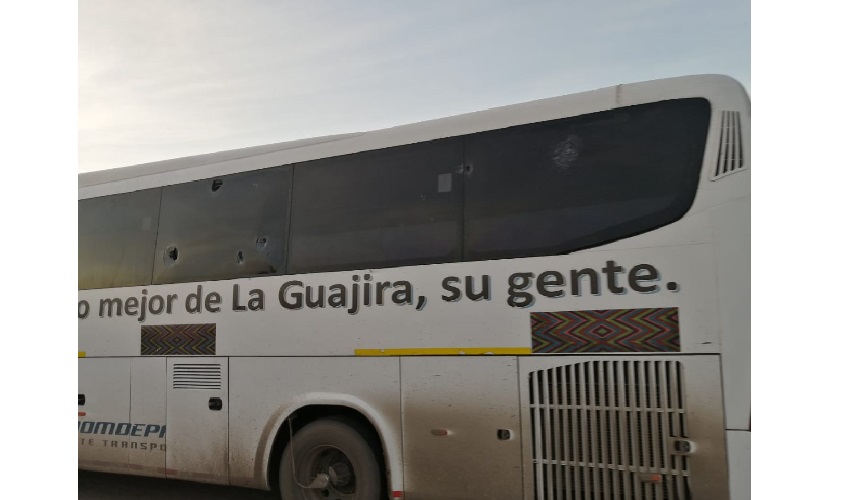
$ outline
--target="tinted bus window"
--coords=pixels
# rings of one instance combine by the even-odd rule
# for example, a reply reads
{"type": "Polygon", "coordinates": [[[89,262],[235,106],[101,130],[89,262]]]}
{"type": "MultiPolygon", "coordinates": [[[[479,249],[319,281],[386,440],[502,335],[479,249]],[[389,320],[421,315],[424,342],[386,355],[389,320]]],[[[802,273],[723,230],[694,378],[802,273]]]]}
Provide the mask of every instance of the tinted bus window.
{"type": "Polygon", "coordinates": [[[292,171],[291,167],[280,167],[230,175],[183,184],[163,187],[162,213],[157,241],[153,280],[155,284],[226,279],[264,275],[282,274],[285,260],[287,225],[292,171]]]}
{"type": "Polygon", "coordinates": [[[465,149],[467,162],[473,167],[466,184],[465,259],[472,260],[531,256],[564,253],[634,235],[668,224],[682,217],[694,201],[710,117],[710,104],[702,98],[665,101],[467,136],[465,149]]]}
{"type": "Polygon", "coordinates": [[[411,145],[310,162],[296,166],[290,256],[287,271],[289,274],[458,261],[461,257],[462,204],[463,188],[461,140],[453,139],[411,145]]]}
{"type": "Polygon", "coordinates": [[[78,289],[88,289],[148,285],[151,283],[151,274],[159,213],[160,199],[160,188],[82,200],[78,204],[78,289]]]}

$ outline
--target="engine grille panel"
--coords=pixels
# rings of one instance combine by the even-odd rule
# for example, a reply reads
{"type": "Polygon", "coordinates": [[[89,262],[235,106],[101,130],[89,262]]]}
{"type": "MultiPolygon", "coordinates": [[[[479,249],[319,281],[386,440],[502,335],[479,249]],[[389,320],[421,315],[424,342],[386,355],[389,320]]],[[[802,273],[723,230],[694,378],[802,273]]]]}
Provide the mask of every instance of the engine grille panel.
{"type": "Polygon", "coordinates": [[[173,367],[172,389],[205,389],[220,390],[222,385],[221,364],[205,364],[175,363],[173,367]]]}
{"type": "Polygon", "coordinates": [[[712,176],[712,180],[716,180],[727,175],[740,171],[745,167],[744,158],[741,119],[739,112],[727,111],[721,111],[721,132],[716,165],[712,176]]]}
{"type": "Polygon", "coordinates": [[[675,450],[676,442],[688,437],[682,364],[677,361],[591,361],[530,372],[529,377],[529,392],[531,419],[533,477],[535,498],[540,500],[607,499],[683,500],[690,498],[688,457],[675,450]]]}

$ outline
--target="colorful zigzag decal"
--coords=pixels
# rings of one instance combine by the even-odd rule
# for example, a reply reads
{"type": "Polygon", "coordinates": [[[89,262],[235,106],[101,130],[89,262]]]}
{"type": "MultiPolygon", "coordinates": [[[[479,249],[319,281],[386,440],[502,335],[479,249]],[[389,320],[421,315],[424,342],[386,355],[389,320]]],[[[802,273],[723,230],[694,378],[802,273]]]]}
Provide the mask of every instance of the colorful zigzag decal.
{"type": "Polygon", "coordinates": [[[548,312],[531,312],[532,353],[571,353],[642,352],[680,352],[678,307],[662,308],[624,309],[548,312]]]}
{"type": "Polygon", "coordinates": [[[215,355],[216,347],[216,324],[172,324],[170,325],[142,325],[141,330],[141,355],[215,355]]]}

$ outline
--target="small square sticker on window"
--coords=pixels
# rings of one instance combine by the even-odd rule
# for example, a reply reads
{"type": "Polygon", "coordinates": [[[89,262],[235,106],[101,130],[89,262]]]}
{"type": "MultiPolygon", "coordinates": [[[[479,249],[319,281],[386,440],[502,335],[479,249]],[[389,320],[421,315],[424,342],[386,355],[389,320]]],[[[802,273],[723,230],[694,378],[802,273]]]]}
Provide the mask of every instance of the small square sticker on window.
{"type": "Polygon", "coordinates": [[[438,176],[438,193],[444,193],[451,192],[452,188],[452,173],[445,173],[438,176]]]}

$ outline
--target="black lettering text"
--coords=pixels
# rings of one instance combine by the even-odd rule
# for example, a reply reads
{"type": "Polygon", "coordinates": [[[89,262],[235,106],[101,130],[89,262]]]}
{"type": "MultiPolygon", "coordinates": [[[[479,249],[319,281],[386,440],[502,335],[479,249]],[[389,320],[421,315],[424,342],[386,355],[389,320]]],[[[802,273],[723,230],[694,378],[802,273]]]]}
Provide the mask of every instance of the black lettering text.
{"type": "Polygon", "coordinates": [[[582,296],[582,291],[580,278],[584,276],[588,277],[590,285],[590,290],[591,294],[596,295],[600,294],[598,273],[595,270],[588,268],[580,270],[574,270],[570,271],[572,295],[575,296],[582,296]]]}
{"type": "Polygon", "coordinates": [[[232,311],[245,311],[247,308],[244,306],[240,305],[239,294],[239,285],[234,283],[232,290],[232,311]]]}
{"type": "Polygon", "coordinates": [[[657,281],[659,277],[659,274],[656,268],[648,264],[639,264],[630,270],[628,278],[629,286],[634,290],[643,293],[651,293],[658,290],[658,286],[654,284],[648,285],[642,285],[641,282],[650,282],[657,281]]]}
{"type": "Polygon", "coordinates": [[[101,299],[100,303],[99,312],[99,317],[104,317],[105,313],[109,317],[113,317],[113,306],[117,316],[121,316],[122,312],[122,303],[121,299],[117,298],[111,299],[101,299]]]}
{"type": "Polygon", "coordinates": [[[508,281],[509,286],[508,293],[509,297],[507,302],[510,306],[520,308],[528,307],[534,303],[535,299],[533,295],[525,291],[530,287],[535,274],[528,272],[524,273],[515,273],[509,276],[508,281]]]}
{"type": "Polygon", "coordinates": [[[88,317],[90,310],[90,305],[88,301],[84,300],[78,302],[78,319],[84,319],[88,317]]]}
{"type": "Polygon", "coordinates": [[[248,302],[248,306],[249,310],[256,311],[264,309],[264,294],[263,290],[259,289],[253,289],[249,291],[250,298],[248,302]]]}
{"type": "Polygon", "coordinates": [[[455,285],[461,282],[460,278],[454,276],[450,276],[443,279],[442,283],[443,289],[449,293],[449,295],[442,295],[442,300],[449,302],[454,302],[460,299],[462,295],[460,288],[455,285]]]}
{"type": "Polygon", "coordinates": [[[220,294],[216,292],[212,292],[206,296],[204,303],[207,311],[215,313],[215,312],[219,312],[221,308],[217,306],[222,303],[222,298],[220,294]]]}
{"type": "Polygon", "coordinates": [[[285,308],[295,310],[303,308],[303,294],[299,291],[294,291],[288,294],[287,293],[288,289],[294,287],[303,287],[303,282],[299,281],[288,281],[282,285],[279,291],[279,300],[281,305],[285,308]]]}
{"type": "Polygon", "coordinates": [[[413,304],[412,293],[412,285],[407,281],[398,281],[393,283],[393,287],[398,288],[392,295],[392,300],[396,305],[408,304],[413,304]]]}
{"type": "Polygon", "coordinates": [[[540,274],[537,280],[537,289],[540,294],[545,297],[552,298],[562,297],[564,295],[564,291],[560,289],[552,290],[549,288],[556,287],[563,287],[565,284],[564,276],[560,273],[555,271],[547,271],[540,274]]]}
{"type": "Polygon", "coordinates": [[[188,294],[185,301],[186,311],[192,314],[199,313],[201,312],[201,306],[202,286],[198,284],[196,293],[188,294]]]}
{"type": "Polygon", "coordinates": [[[346,305],[345,286],[338,284],[334,284],[329,286],[329,291],[331,292],[328,297],[328,305],[335,308],[341,307],[345,307],[346,305]]]}
{"type": "Polygon", "coordinates": [[[476,301],[483,299],[486,300],[490,300],[491,296],[490,275],[482,275],[482,288],[480,292],[475,292],[475,279],[471,276],[465,276],[465,289],[467,298],[476,301]]]}
{"type": "Polygon", "coordinates": [[[617,274],[623,272],[623,267],[616,265],[615,261],[607,261],[605,266],[602,271],[607,275],[607,284],[609,291],[615,294],[621,294],[626,292],[626,289],[621,287],[617,284],[617,274]]]}
{"type": "Polygon", "coordinates": [[[139,300],[135,297],[131,297],[125,300],[124,306],[124,310],[126,315],[130,316],[134,316],[138,314],[139,300]]]}

